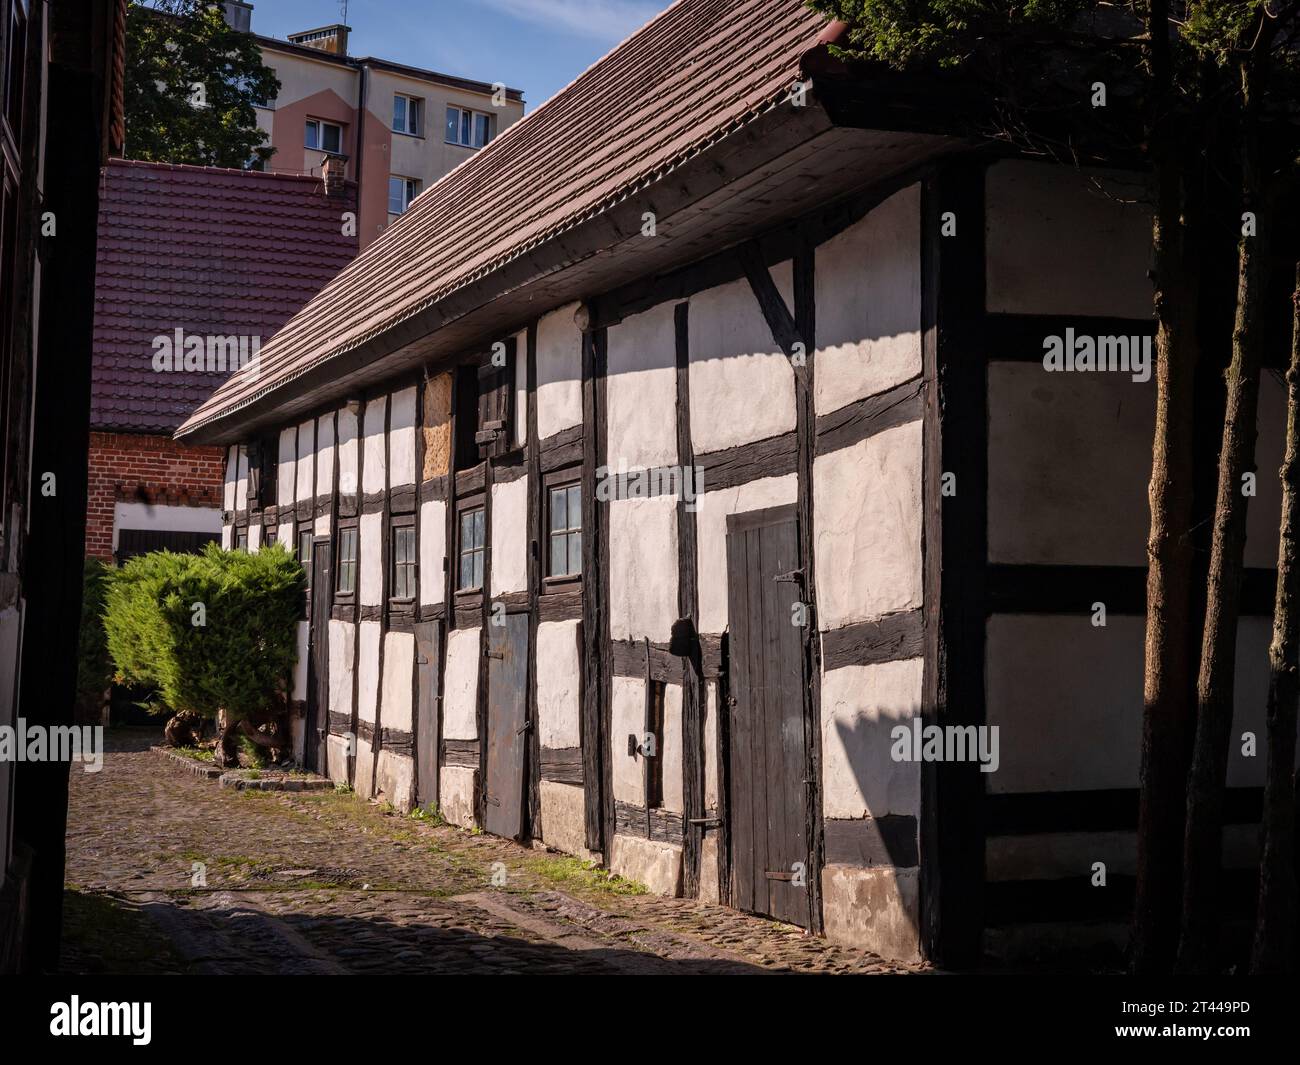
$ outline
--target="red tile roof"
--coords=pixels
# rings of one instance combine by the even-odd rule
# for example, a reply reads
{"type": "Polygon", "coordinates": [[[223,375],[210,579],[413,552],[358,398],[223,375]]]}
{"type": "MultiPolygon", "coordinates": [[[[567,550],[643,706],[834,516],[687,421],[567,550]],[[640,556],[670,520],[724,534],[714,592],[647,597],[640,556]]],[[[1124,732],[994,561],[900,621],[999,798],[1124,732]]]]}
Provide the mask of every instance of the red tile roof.
{"type": "Polygon", "coordinates": [[[817,41],[828,22],[798,0],[679,0],[535,111],[504,131],[486,147],[438,181],[263,348],[258,374],[236,374],[181,429],[185,433],[244,407],[323,362],[338,357],[632,195],[788,98],[803,56],[817,41]]]}
{"type": "Polygon", "coordinates": [[[182,329],[186,335],[257,335],[264,342],[357,255],[357,238],[343,236],[342,211],[355,210],[355,190],[349,185],[345,197],[330,199],[318,178],[113,159],[105,166],[99,216],[91,425],[96,430],[172,431],[229,375],[198,372],[155,372],[153,338],[182,329]]]}

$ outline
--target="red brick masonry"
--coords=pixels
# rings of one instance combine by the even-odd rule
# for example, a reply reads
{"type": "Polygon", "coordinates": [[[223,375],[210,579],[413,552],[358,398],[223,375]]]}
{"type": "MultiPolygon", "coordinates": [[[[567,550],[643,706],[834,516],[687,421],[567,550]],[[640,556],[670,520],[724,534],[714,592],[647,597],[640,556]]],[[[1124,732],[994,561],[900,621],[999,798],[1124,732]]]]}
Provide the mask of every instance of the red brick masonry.
{"type": "Polygon", "coordinates": [[[119,501],[188,506],[221,507],[224,478],[224,448],[181,445],[164,435],[92,432],[90,438],[86,555],[107,559],[112,557],[115,503],[119,501]]]}

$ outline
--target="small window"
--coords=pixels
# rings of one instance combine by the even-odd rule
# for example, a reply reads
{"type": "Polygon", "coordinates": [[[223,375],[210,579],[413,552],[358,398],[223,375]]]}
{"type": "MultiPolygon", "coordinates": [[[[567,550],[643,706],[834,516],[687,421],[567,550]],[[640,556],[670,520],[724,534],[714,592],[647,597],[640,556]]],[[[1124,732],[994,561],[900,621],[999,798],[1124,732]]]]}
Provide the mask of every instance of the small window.
{"type": "Polygon", "coordinates": [[[273,547],[278,541],[278,531],[276,527],[271,526],[264,528],[261,547],[264,549],[273,547]]]}
{"type": "Polygon", "coordinates": [[[333,154],[341,154],[342,138],[342,129],[340,125],[322,120],[311,119],[306,121],[305,128],[305,147],[333,154]]]}
{"type": "Polygon", "coordinates": [[[235,549],[241,551],[247,552],[249,548],[249,536],[247,528],[238,528],[235,533],[235,549]]]}
{"type": "Polygon", "coordinates": [[[391,597],[395,599],[414,599],[416,592],[416,570],[417,562],[415,529],[409,516],[402,525],[395,521],[392,531],[392,550],[393,564],[391,597]]]}
{"type": "Polygon", "coordinates": [[[647,809],[662,808],[664,801],[664,761],[663,756],[665,688],[665,683],[661,681],[651,681],[649,696],[647,731],[654,739],[653,755],[648,756],[646,760],[646,783],[647,809]]]}
{"type": "Polygon", "coordinates": [[[463,511],[460,516],[459,561],[457,591],[474,591],[482,588],[484,575],[485,536],[485,512],[482,506],[463,511]]]}
{"type": "Polygon", "coordinates": [[[413,136],[422,136],[422,115],[423,103],[421,99],[400,94],[394,94],[393,131],[413,136]]]}
{"type": "Polygon", "coordinates": [[[310,593],[313,573],[313,530],[305,530],[298,533],[298,558],[306,573],[306,588],[310,593]]]}
{"type": "Polygon", "coordinates": [[[357,559],[358,531],[354,526],[339,529],[339,539],[338,576],[337,590],[340,595],[348,595],[353,593],[355,589],[357,559]]]}
{"type": "Polygon", "coordinates": [[[397,175],[390,175],[388,211],[392,214],[402,214],[407,210],[413,200],[419,195],[421,188],[421,183],[419,179],[405,177],[397,175]]]}
{"type": "Polygon", "coordinates": [[[550,487],[548,495],[549,499],[548,515],[549,541],[547,577],[574,577],[581,574],[582,558],[582,523],[581,486],[578,482],[550,487]]]}
{"type": "Polygon", "coordinates": [[[487,144],[493,136],[494,120],[490,114],[449,106],[446,113],[446,130],[445,139],[449,143],[475,148],[480,148],[487,144]]]}

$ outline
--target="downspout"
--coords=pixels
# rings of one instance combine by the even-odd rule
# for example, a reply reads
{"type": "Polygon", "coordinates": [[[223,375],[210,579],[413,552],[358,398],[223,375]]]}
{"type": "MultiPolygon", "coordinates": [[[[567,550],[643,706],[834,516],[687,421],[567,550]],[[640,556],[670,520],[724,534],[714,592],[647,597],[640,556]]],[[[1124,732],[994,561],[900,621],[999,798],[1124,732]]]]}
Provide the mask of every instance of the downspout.
{"type": "Polygon", "coordinates": [[[363,147],[363,130],[365,119],[369,69],[367,64],[361,63],[359,69],[359,83],[356,131],[356,147],[355,151],[356,163],[354,172],[357,189],[357,211],[359,219],[364,201],[362,181],[363,147]]]}

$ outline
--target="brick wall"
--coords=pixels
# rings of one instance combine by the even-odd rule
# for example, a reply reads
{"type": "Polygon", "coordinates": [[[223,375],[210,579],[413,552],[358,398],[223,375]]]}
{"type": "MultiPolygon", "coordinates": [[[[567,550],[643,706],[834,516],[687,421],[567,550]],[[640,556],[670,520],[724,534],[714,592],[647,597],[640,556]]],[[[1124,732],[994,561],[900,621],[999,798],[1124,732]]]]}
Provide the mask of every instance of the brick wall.
{"type": "Polygon", "coordinates": [[[120,501],[166,505],[222,507],[225,449],[221,447],[201,447],[182,445],[163,435],[91,432],[90,439],[86,548],[87,555],[107,559],[112,557],[115,504],[120,501]]]}

